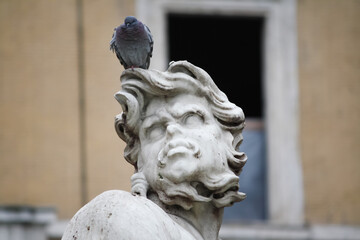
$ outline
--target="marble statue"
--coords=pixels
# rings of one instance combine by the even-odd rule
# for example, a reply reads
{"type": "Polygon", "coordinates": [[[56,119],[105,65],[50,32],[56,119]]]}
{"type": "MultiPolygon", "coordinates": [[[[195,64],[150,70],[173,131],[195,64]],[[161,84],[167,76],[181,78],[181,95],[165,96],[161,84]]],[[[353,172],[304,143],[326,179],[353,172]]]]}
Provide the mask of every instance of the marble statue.
{"type": "Polygon", "coordinates": [[[239,175],[247,159],[245,153],[236,151],[241,143],[245,119],[242,109],[230,102],[224,93],[220,91],[206,72],[186,61],[171,62],[167,71],[148,70],[137,68],[125,70],[121,75],[122,90],[116,93],[115,97],[124,111],[115,118],[115,127],[118,134],[127,144],[124,153],[125,159],[134,166],[135,172],[131,178],[132,188],[131,193],[119,190],[108,191],[98,196],[78,211],[69,223],[62,240],[81,239],[157,239],[176,240],[181,239],[212,240],[219,239],[219,232],[224,208],[244,199],[246,194],[239,192],[239,175]]]}

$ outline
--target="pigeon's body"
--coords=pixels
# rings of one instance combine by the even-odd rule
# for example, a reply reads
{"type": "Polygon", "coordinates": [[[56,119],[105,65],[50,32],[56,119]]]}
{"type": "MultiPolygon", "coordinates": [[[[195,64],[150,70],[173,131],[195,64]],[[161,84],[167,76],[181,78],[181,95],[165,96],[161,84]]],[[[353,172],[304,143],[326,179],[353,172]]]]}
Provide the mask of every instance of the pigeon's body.
{"type": "Polygon", "coordinates": [[[124,23],[115,29],[112,40],[110,42],[110,49],[116,53],[118,59],[125,69],[130,68],[139,68],[148,69],[150,64],[150,59],[152,55],[153,46],[153,42],[151,33],[148,27],[139,21],[134,17],[126,17],[124,23]]]}

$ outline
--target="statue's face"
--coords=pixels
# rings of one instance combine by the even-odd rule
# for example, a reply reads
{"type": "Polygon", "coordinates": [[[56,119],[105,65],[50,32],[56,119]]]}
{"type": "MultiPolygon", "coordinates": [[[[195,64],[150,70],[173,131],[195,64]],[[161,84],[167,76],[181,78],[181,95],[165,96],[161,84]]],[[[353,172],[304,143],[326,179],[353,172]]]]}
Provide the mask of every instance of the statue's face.
{"type": "Polygon", "coordinates": [[[238,192],[238,178],[230,169],[227,161],[233,151],[232,146],[233,137],[228,131],[222,130],[213,115],[209,104],[205,98],[185,94],[181,94],[174,97],[160,98],[153,99],[148,106],[139,133],[141,148],[138,161],[139,171],[143,172],[151,188],[158,193],[160,200],[167,204],[177,204],[187,209],[191,208],[193,201],[213,202],[218,207],[226,206],[241,200],[238,192]]]}

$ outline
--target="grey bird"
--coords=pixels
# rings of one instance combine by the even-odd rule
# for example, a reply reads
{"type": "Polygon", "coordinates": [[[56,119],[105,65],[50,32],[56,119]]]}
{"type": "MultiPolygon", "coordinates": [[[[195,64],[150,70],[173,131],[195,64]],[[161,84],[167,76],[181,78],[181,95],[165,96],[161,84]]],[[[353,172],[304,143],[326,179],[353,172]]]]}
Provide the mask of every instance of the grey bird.
{"type": "Polygon", "coordinates": [[[146,25],[139,21],[133,16],[129,16],[125,18],[124,23],[114,29],[114,33],[110,42],[110,50],[116,53],[116,55],[120,62],[124,67],[125,69],[132,68],[139,68],[148,69],[150,64],[150,58],[152,57],[153,45],[153,39],[151,33],[149,29],[146,25]]]}

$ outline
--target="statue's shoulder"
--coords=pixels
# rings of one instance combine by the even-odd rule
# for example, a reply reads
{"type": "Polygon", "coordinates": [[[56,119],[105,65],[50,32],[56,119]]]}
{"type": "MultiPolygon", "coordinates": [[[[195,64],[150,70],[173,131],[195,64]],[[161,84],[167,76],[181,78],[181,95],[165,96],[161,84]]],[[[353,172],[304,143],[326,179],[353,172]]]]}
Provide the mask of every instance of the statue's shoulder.
{"type": "Polygon", "coordinates": [[[139,196],[135,196],[128,192],[119,190],[111,190],[103,193],[99,195],[79,210],[71,220],[67,227],[63,236],[62,240],[103,239],[113,240],[124,239],[167,239],[194,239],[192,236],[176,223],[158,206],[147,198],[139,196]]]}

